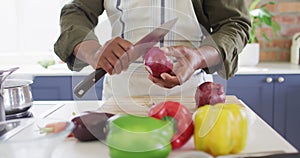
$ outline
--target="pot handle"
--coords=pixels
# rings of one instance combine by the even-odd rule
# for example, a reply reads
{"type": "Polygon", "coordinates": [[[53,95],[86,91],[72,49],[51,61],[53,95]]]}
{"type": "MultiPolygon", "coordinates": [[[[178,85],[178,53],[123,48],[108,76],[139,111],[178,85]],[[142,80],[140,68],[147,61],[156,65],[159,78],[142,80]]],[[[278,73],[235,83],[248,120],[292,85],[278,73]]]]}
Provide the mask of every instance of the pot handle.
{"type": "Polygon", "coordinates": [[[20,68],[18,67],[13,67],[15,68],[11,68],[7,70],[0,70],[0,74],[1,76],[4,72],[8,72],[8,74],[4,75],[3,78],[0,78],[0,93],[2,93],[2,84],[7,77],[11,74],[18,69],[20,68]]]}

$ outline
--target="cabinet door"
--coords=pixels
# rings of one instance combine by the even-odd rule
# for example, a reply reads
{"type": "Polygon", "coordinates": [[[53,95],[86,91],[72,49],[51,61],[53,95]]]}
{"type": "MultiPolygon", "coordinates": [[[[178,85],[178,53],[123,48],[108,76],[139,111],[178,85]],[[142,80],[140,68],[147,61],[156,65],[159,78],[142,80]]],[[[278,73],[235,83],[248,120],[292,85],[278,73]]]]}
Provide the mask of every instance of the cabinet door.
{"type": "Polygon", "coordinates": [[[274,101],[275,99],[274,106],[274,128],[290,142],[299,150],[300,150],[300,75],[279,75],[274,78],[276,83],[275,86],[274,101]]]}
{"type": "Polygon", "coordinates": [[[33,97],[33,100],[37,101],[40,100],[46,100],[44,101],[51,100],[72,100],[71,90],[72,92],[71,83],[71,77],[69,76],[36,76],[34,79],[33,83],[31,86],[32,93],[33,97]]]}
{"type": "Polygon", "coordinates": [[[266,82],[266,78],[271,79],[273,78],[267,78],[273,76],[259,75],[236,75],[236,76],[232,78],[227,81],[227,90],[226,94],[229,95],[235,95],[239,98],[244,102],[263,119],[270,125],[273,125],[273,85],[272,80],[270,83],[266,82]]]}
{"type": "MultiPolygon", "coordinates": [[[[74,100],[101,100],[102,98],[103,82],[103,78],[101,78],[97,83],[88,90],[82,98],[80,98],[76,97],[73,93],[73,90],[72,93],[74,100]]],[[[73,76],[72,79],[72,89],[74,89],[76,85],[80,82],[85,79],[86,76],[73,76]]]]}

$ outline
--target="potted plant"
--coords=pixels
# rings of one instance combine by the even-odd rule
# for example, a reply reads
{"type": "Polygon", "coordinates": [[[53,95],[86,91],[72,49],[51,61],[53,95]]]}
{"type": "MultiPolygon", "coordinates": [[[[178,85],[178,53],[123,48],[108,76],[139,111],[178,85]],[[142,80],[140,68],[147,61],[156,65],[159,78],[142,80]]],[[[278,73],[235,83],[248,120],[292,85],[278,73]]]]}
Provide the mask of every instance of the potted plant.
{"type": "MultiPolygon", "coordinates": [[[[256,36],[255,31],[259,28],[266,27],[268,27],[272,29],[274,35],[277,35],[278,31],[280,31],[280,26],[277,22],[272,20],[273,16],[266,8],[267,5],[270,4],[272,5],[276,3],[270,1],[263,4],[259,3],[263,0],[254,0],[250,3],[249,8],[249,12],[251,19],[251,24],[252,26],[250,34],[250,38],[248,43],[243,50],[243,51],[239,56],[240,60],[239,61],[239,65],[252,65],[250,66],[256,65],[259,61],[259,41],[257,35],[256,36]]],[[[270,40],[266,33],[262,31],[262,36],[266,41],[270,41],[270,40]]]]}

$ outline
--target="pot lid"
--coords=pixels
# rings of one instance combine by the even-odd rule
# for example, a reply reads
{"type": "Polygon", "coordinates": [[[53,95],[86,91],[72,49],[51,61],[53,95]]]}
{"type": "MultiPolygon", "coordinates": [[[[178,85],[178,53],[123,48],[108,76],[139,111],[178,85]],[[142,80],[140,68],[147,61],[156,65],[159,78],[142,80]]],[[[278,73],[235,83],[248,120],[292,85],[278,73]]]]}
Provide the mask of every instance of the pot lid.
{"type": "Polygon", "coordinates": [[[12,68],[4,70],[0,70],[0,91],[2,89],[2,85],[6,78],[12,73],[18,69],[19,69],[19,67],[16,67],[12,68]],[[3,74],[6,73],[8,74],[3,74]]]}
{"type": "Polygon", "coordinates": [[[19,87],[27,86],[33,83],[34,82],[30,80],[20,79],[6,79],[3,83],[2,85],[4,89],[8,88],[19,87]]]}

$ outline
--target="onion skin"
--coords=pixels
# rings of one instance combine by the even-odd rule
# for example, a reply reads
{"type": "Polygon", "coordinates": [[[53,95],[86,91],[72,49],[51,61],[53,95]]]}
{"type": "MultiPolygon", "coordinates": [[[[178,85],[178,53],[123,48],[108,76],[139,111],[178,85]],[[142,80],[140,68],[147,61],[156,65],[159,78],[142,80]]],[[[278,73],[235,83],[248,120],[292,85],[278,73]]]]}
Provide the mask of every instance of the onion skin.
{"type": "Polygon", "coordinates": [[[153,47],[145,54],[144,59],[144,63],[148,72],[153,76],[159,78],[162,73],[168,73],[170,74],[172,72],[173,64],[172,60],[168,58],[164,52],[158,47],[153,47]]]}
{"type": "Polygon", "coordinates": [[[96,112],[88,112],[81,114],[73,118],[72,121],[75,125],[75,128],[72,133],[73,133],[74,137],[78,139],[80,141],[87,141],[100,140],[104,140],[106,137],[106,132],[107,132],[105,128],[106,128],[107,121],[111,116],[112,118],[113,114],[96,112]]]}
{"type": "Polygon", "coordinates": [[[213,82],[205,82],[203,83],[197,87],[196,93],[195,95],[195,99],[197,107],[201,107],[205,105],[214,105],[218,103],[225,103],[226,96],[225,95],[224,88],[222,84],[218,84],[213,82]]]}

